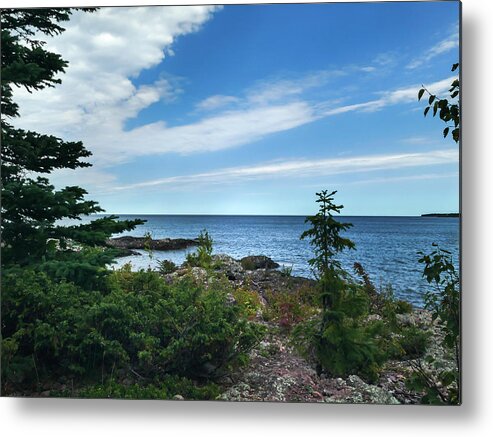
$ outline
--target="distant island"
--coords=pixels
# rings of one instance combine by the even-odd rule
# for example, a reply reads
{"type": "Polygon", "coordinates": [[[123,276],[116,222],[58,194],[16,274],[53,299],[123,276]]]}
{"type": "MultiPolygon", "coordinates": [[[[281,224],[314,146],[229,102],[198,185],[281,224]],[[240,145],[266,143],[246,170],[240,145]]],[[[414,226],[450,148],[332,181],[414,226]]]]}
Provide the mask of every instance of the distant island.
{"type": "Polygon", "coordinates": [[[460,217],[460,213],[430,213],[428,214],[421,214],[421,217],[460,217]]]}

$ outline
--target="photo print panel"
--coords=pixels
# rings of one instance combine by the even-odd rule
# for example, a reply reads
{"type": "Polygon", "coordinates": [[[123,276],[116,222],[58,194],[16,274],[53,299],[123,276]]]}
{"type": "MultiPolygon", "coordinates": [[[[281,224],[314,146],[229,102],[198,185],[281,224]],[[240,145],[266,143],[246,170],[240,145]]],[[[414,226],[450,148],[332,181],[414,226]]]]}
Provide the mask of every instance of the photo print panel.
{"type": "Polygon", "coordinates": [[[460,307],[460,3],[457,1],[339,3],[11,9],[1,9],[2,42],[2,226],[1,230],[2,396],[321,403],[416,404],[460,405],[460,307]]]}

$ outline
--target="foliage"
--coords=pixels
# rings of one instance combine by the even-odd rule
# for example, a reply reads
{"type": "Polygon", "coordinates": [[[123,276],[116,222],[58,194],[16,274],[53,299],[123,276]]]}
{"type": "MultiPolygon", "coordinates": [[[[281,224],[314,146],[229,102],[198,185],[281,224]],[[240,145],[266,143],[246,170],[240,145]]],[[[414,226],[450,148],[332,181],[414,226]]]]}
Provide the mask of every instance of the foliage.
{"type": "Polygon", "coordinates": [[[389,358],[400,359],[408,359],[420,357],[424,355],[429,342],[430,332],[414,326],[403,326],[398,320],[398,315],[412,313],[413,307],[409,302],[401,300],[395,298],[392,286],[388,284],[377,289],[368,274],[360,263],[355,263],[354,266],[355,273],[362,279],[362,286],[369,299],[370,309],[370,313],[378,318],[367,322],[367,326],[372,332],[379,349],[389,358]]]}
{"type": "Polygon", "coordinates": [[[302,233],[301,239],[309,238],[312,247],[314,251],[314,258],[310,259],[309,263],[314,269],[319,278],[326,276],[329,271],[334,272],[341,269],[340,263],[334,257],[340,252],[346,249],[355,249],[354,243],[350,240],[341,236],[340,233],[349,229],[353,225],[349,223],[340,223],[334,219],[333,213],[339,213],[343,207],[342,205],[335,205],[333,202],[336,191],[332,191],[329,195],[327,189],[315,194],[318,198],[316,202],[319,203],[319,212],[314,216],[310,216],[306,218],[305,223],[310,223],[311,227],[302,233]]]}
{"type": "Polygon", "coordinates": [[[64,226],[59,223],[61,219],[77,219],[81,216],[102,212],[101,208],[96,202],[83,198],[88,193],[80,187],[71,186],[56,190],[46,177],[41,177],[58,169],[77,169],[91,166],[86,160],[92,154],[79,142],[68,142],[54,136],[14,128],[10,122],[19,116],[19,107],[13,100],[13,87],[22,87],[31,93],[61,83],[59,77],[69,65],[59,55],[46,50],[44,42],[37,35],[56,36],[64,31],[60,24],[69,20],[72,9],[46,9],[3,9],[1,15],[2,70],[1,97],[2,125],[1,129],[2,233],[2,272],[13,266],[38,266],[42,270],[57,271],[58,276],[65,272],[65,279],[78,280],[81,285],[88,286],[99,283],[104,272],[100,269],[113,259],[115,252],[110,250],[105,255],[89,253],[89,258],[83,257],[85,253],[67,249],[71,245],[95,247],[104,246],[107,238],[113,234],[132,229],[143,221],[116,221],[116,216],[104,217],[86,224],[64,226]],[[57,241],[59,249],[53,249],[53,241],[57,241]]]}
{"type": "MultiPolygon", "coordinates": [[[[418,101],[422,98],[425,93],[429,94],[428,104],[424,111],[425,118],[432,107],[433,118],[438,114],[440,119],[444,121],[447,125],[443,131],[443,136],[446,138],[452,128],[452,138],[458,144],[460,137],[460,82],[458,77],[452,83],[449,92],[449,99],[441,98],[427,90],[424,86],[418,91],[418,101]]],[[[456,71],[459,67],[459,63],[457,63],[452,66],[452,72],[456,71]]]]}
{"type": "Polygon", "coordinates": [[[450,252],[440,248],[434,243],[435,248],[430,254],[418,253],[423,256],[418,261],[424,264],[423,274],[429,284],[434,285],[433,289],[429,289],[425,294],[425,308],[431,311],[433,320],[438,320],[444,329],[445,334],[443,345],[448,348],[453,350],[458,363],[459,359],[460,325],[460,285],[459,276],[455,269],[450,252]]]}
{"type": "Polygon", "coordinates": [[[256,266],[255,262],[251,258],[247,257],[242,259],[241,259],[240,263],[244,270],[248,270],[250,271],[255,270],[256,266]]]}
{"type": "Polygon", "coordinates": [[[340,213],[343,206],[333,204],[335,191],[329,194],[326,190],[318,193],[319,212],[314,216],[307,218],[306,222],[310,223],[311,227],[301,235],[301,238],[309,238],[315,254],[310,263],[314,268],[318,278],[318,286],[322,310],[320,318],[298,325],[294,331],[295,342],[306,355],[312,355],[318,363],[325,371],[334,376],[346,376],[352,372],[372,380],[376,378],[378,369],[385,359],[385,355],[379,351],[375,338],[378,333],[364,325],[364,321],[369,311],[369,298],[360,285],[353,283],[334,256],[346,249],[355,249],[354,242],[339,235],[353,225],[346,223],[340,223],[334,219],[333,213],[340,213]]]}
{"type": "Polygon", "coordinates": [[[367,323],[368,309],[368,299],[360,285],[348,283],[339,290],[333,303],[332,309],[324,311],[321,319],[317,321],[316,328],[314,332],[314,345],[313,350],[320,366],[328,373],[333,376],[346,376],[350,374],[357,374],[371,381],[376,379],[380,365],[384,362],[387,357],[378,340],[383,327],[382,323],[367,323]]]}
{"type": "MultiPolygon", "coordinates": [[[[77,393],[77,397],[86,398],[142,399],[153,399],[168,400],[172,399],[177,395],[181,395],[184,399],[203,400],[215,400],[220,393],[219,387],[213,383],[209,383],[200,386],[186,378],[173,375],[166,375],[158,383],[142,385],[138,384],[124,385],[112,379],[103,384],[85,387],[77,393]]],[[[62,396],[66,396],[66,393],[61,393],[62,396]]]]}
{"type": "Polygon", "coordinates": [[[170,260],[165,259],[163,260],[159,260],[158,263],[158,270],[160,274],[164,275],[172,273],[176,271],[177,269],[177,265],[173,262],[170,260]]]}
{"type": "Polygon", "coordinates": [[[369,299],[370,312],[375,314],[379,314],[381,313],[386,301],[384,293],[379,293],[370,278],[368,274],[360,263],[354,262],[353,268],[357,276],[361,278],[363,287],[369,299]]]}
{"type": "Polygon", "coordinates": [[[152,244],[152,234],[149,232],[145,232],[144,237],[144,242],[143,249],[146,253],[150,261],[152,261],[153,257],[152,244]]]}
{"type": "Polygon", "coordinates": [[[393,289],[391,284],[386,284],[385,286],[377,288],[372,281],[370,277],[361,264],[356,262],[354,265],[354,270],[357,276],[361,278],[362,283],[361,284],[369,299],[369,308],[371,314],[375,314],[380,316],[395,329],[397,328],[397,314],[403,314],[412,312],[413,306],[409,302],[395,298],[393,289]]]}
{"type": "Polygon", "coordinates": [[[461,369],[460,356],[460,283],[459,276],[455,269],[450,252],[439,248],[435,243],[434,249],[429,255],[419,251],[420,257],[419,262],[424,264],[423,275],[432,287],[425,292],[425,308],[431,311],[433,320],[440,325],[444,335],[441,345],[445,351],[449,351],[453,357],[454,366],[450,369],[443,369],[443,362],[434,357],[429,356],[425,358],[425,363],[419,360],[413,364],[415,372],[409,383],[410,387],[418,391],[425,391],[422,403],[435,403],[458,404],[460,399],[460,373],[461,369]]]}
{"type": "Polygon", "coordinates": [[[293,343],[304,355],[312,358],[325,371],[333,376],[346,376],[354,373],[372,381],[376,380],[381,365],[390,357],[399,358],[417,357],[423,355],[426,349],[429,334],[412,327],[406,328],[399,325],[396,314],[412,311],[412,306],[406,302],[395,300],[391,286],[378,290],[374,285],[361,264],[355,263],[354,268],[357,276],[361,277],[361,282],[357,283],[342,269],[339,262],[334,259],[335,255],[345,249],[354,249],[354,244],[349,240],[340,236],[341,232],[349,229],[350,224],[337,222],[332,216],[333,211],[339,213],[343,206],[336,206],[332,203],[334,192],[329,195],[324,191],[319,194],[320,211],[317,216],[309,219],[313,226],[301,236],[310,236],[312,244],[315,248],[315,257],[311,264],[317,269],[319,297],[322,308],[321,316],[303,320],[293,328],[293,343]]]}
{"type": "Polygon", "coordinates": [[[87,291],[68,282],[55,283],[45,274],[26,269],[7,273],[3,280],[2,345],[2,378],[4,389],[32,384],[62,375],[87,380],[110,378],[115,369],[139,374],[146,382],[170,374],[196,378],[210,378],[238,363],[243,362],[247,353],[262,337],[262,328],[250,322],[240,306],[228,304],[226,283],[216,280],[210,281],[206,289],[187,277],[174,285],[167,285],[157,272],[145,271],[132,272],[128,266],[108,276],[107,292],[87,291]]]}
{"type": "Polygon", "coordinates": [[[262,307],[261,299],[258,293],[245,287],[238,287],[233,290],[232,294],[236,302],[242,309],[243,312],[250,320],[254,318],[262,307]]]}
{"type": "Polygon", "coordinates": [[[277,292],[269,290],[264,294],[268,304],[264,307],[263,316],[265,320],[276,322],[284,330],[289,331],[295,326],[300,323],[308,320],[315,315],[319,313],[318,292],[314,287],[304,286],[306,287],[300,287],[295,290],[287,290],[283,292],[277,292]]]}
{"type": "Polygon", "coordinates": [[[288,278],[292,276],[293,266],[289,266],[283,265],[280,270],[281,275],[284,277],[288,277],[288,278]]]}
{"type": "Polygon", "coordinates": [[[207,230],[203,229],[200,233],[198,237],[198,245],[196,253],[191,253],[187,255],[186,260],[187,264],[191,267],[201,267],[207,269],[211,269],[213,266],[212,254],[213,248],[213,241],[209,234],[207,230]]]}
{"type": "MultiPolygon", "coordinates": [[[[419,262],[424,264],[423,276],[432,287],[425,293],[425,307],[432,312],[433,320],[440,325],[444,334],[441,346],[453,356],[454,368],[443,368],[445,362],[429,355],[423,360],[417,360],[413,363],[414,372],[408,383],[409,387],[417,391],[424,392],[422,403],[439,404],[459,404],[461,388],[460,381],[461,373],[460,350],[460,280],[453,264],[450,252],[439,248],[435,243],[435,249],[429,254],[419,253],[421,257],[419,262]]],[[[423,87],[418,94],[418,101],[426,91],[429,95],[428,105],[425,109],[425,117],[433,104],[433,117],[439,112],[439,117],[447,123],[453,122],[452,126],[447,125],[443,132],[445,138],[452,127],[452,137],[455,142],[459,142],[460,136],[460,82],[458,78],[453,81],[449,90],[451,100],[439,98],[429,92],[423,87]]],[[[459,63],[452,65],[452,71],[459,69],[459,63]]]]}
{"type": "Polygon", "coordinates": [[[431,333],[428,331],[415,326],[409,326],[401,329],[398,341],[401,350],[399,354],[399,358],[409,359],[413,359],[421,357],[424,355],[429,344],[431,333]]]}

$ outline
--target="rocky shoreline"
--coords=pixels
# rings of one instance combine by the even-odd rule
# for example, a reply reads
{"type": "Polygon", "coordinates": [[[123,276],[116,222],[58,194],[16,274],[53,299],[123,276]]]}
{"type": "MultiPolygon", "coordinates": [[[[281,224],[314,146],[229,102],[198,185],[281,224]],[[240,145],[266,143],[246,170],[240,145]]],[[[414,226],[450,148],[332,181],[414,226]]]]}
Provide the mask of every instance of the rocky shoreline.
{"type": "MultiPolygon", "coordinates": [[[[249,289],[257,292],[262,299],[265,299],[265,293],[267,290],[274,291],[283,291],[289,288],[292,292],[303,286],[316,284],[313,279],[293,276],[277,268],[281,266],[265,255],[249,256],[237,260],[228,255],[222,254],[212,255],[215,273],[224,275],[231,282],[233,286],[238,287],[248,284],[249,289]]],[[[198,280],[206,280],[208,273],[205,268],[197,267],[188,267],[185,262],[183,265],[177,268],[174,272],[164,275],[165,280],[169,283],[174,281],[180,277],[190,273],[198,280]]]]}
{"type": "MultiPolygon", "coordinates": [[[[219,381],[224,391],[217,400],[232,401],[266,401],[384,404],[419,404],[420,395],[407,389],[405,382],[412,372],[412,360],[392,361],[387,362],[377,383],[369,384],[356,375],[351,375],[344,379],[317,373],[315,367],[304,358],[291,346],[288,335],[274,323],[264,320],[260,310],[253,321],[266,327],[267,335],[250,353],[250,359],[248,365],[225,377],[219,381]]],[[[269,305],[267,292],[294,292],[301,287],[314,286],[316,281],[307,278],[291,276],[273,267],[276,263],[264,256],[250,257],[247,261],[234,259],[227,255],[213,255],[213,260],[217,263],[216,272],[224,275],[236,287],[246,286],[258,293],[263,306],[269,305]]],[[[432,321],[430,313],[422,309],[414,309],[410,314],[398,314],[398,324],[430,330],[432,339],[427,353],[435,357],[440,357],[446,362],[445,354],[439,345],[442,334],[437,323],[432,321]]],[[[191,274],[198,282],[207,281],[208,271],[199,267],[187,267],[183,264],[175,272],[164,275],[165,280],[170,283],[187,274],[191,274]]]]}
{"type": "MultiPolygon", "coordinates": [[[[350,375],[345,378],[332,377],[320,371],[293,347],[288,333],[280,327],[278,323],[265,319],[263,309],[269,306],[270,293],[293,293],[304,287],[313,287],[317,282],[308,278],[292,276],[287,272],[277,269],[279,265],[266,256],[252,256],[237,260],[227,255],[212,255],[215,273],[226,277],[234,287],[248,289],[258,294],[262,308],[252,317],[251,322],[263,325],[266,330],[266,335],[249,353],[248,364],[221,376],[215,382],[221,387],[221,394],[215,399],[219,401],[336,403],[402,405],[419,404],[421,395],[406,388],[406,381],[413,372],[413,360],[391,360],[385,364],[377,381],[373,383],[366,382],[358,375],[350,375]]],[[[437,322],[433,321],[429,312],[422,309],[414,309],[409,313],[397,315],[398,323],[403,326],[412,326],[422,330],[430,330],[431,338],[426,353],[438,359],[444,369],[452,362],[440,345],[443,334],[437,322]]],[[[189,274],[198,282],[207,284],[212,272],[200,267],[188,267],[185,262],[172,273],[162,274],[163,279],[170,284],[189,274]]],[[[69,388],[69,381],[61,380],[41,387],[39,392],[15,393],[16,396],[46,397],[58,392],[66,392],[69,388]]],[[[123,382],[124,385],[129,386],[140,383],[139,375],[127,374],[123,382]]],[[[229,304],[237,305],[235,298],[231,294],[229,304]]],[[[172,399],[187,400],[180,393],[172,399]]],[[[72,396],[77,396],[77,390],[72,388],[72,396]]],[[[381,317],[376,314],[368,317],[381,317]]]]}
{"type": "Polygon", "coordinates": [[[123,236],[121,237],[113,238],[106,240],[106,245],[119,250],[118,256],[121,257],[135,255],[142,255],[135,250],[144,250],[167,251],[185,249],[193,246],[197,246],[199,242],[195,239],[186,239],[182,238],[174,239],[169,238],[161,239],[150,239],[145,237],[123,236]]]}

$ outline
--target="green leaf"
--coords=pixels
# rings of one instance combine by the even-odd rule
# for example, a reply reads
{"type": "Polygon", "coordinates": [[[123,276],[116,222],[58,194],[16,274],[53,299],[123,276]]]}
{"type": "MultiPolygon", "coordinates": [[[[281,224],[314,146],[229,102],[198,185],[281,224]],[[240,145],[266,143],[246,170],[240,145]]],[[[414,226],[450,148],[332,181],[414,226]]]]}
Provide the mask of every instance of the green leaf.
{"type": "Polygon", "coordinates": [[[454,71],[459,67],[459,63],[454,63],[456,64],[453,64],[451,71],[453,72],[454,71]]]}
{"type": "Polygon", "coordinates": [[[460,128],[457,128],[452,131],[452,135],[455,142],[459,142],[460,136],[460,128]]]}
{"type": "Polygon", "coordinates": [[[425,91],[425,89],[423,88],[419,90],[418,95],[418,101],[421,100],[422,97],[425,91]]]}
{"type": "Polygon", "coordinates": [[[439,101],[435,101],[433,109],[433,116],[436,116],[436,114],[438,110],[438,105],[439,101]]]}
{"type": "Polygon", "coordinates": [[[428,107],[425,108],[424,113],[425,118],[430,109],[429,105],[428,107]]]}
{"type": "Polygon", "coordinates": [[[451,128],[447,127],[446,127],[443,132],[444,139],[445,138],[446,138],[449,132],[449,129],[451,128]]]}
{"type": "Polygon", "coordinates": [[[428,103],[429,101],[429,105],[431,105],[435,99],[436,97],[435,95],[431,95],[429,98],[428,103]]]}

